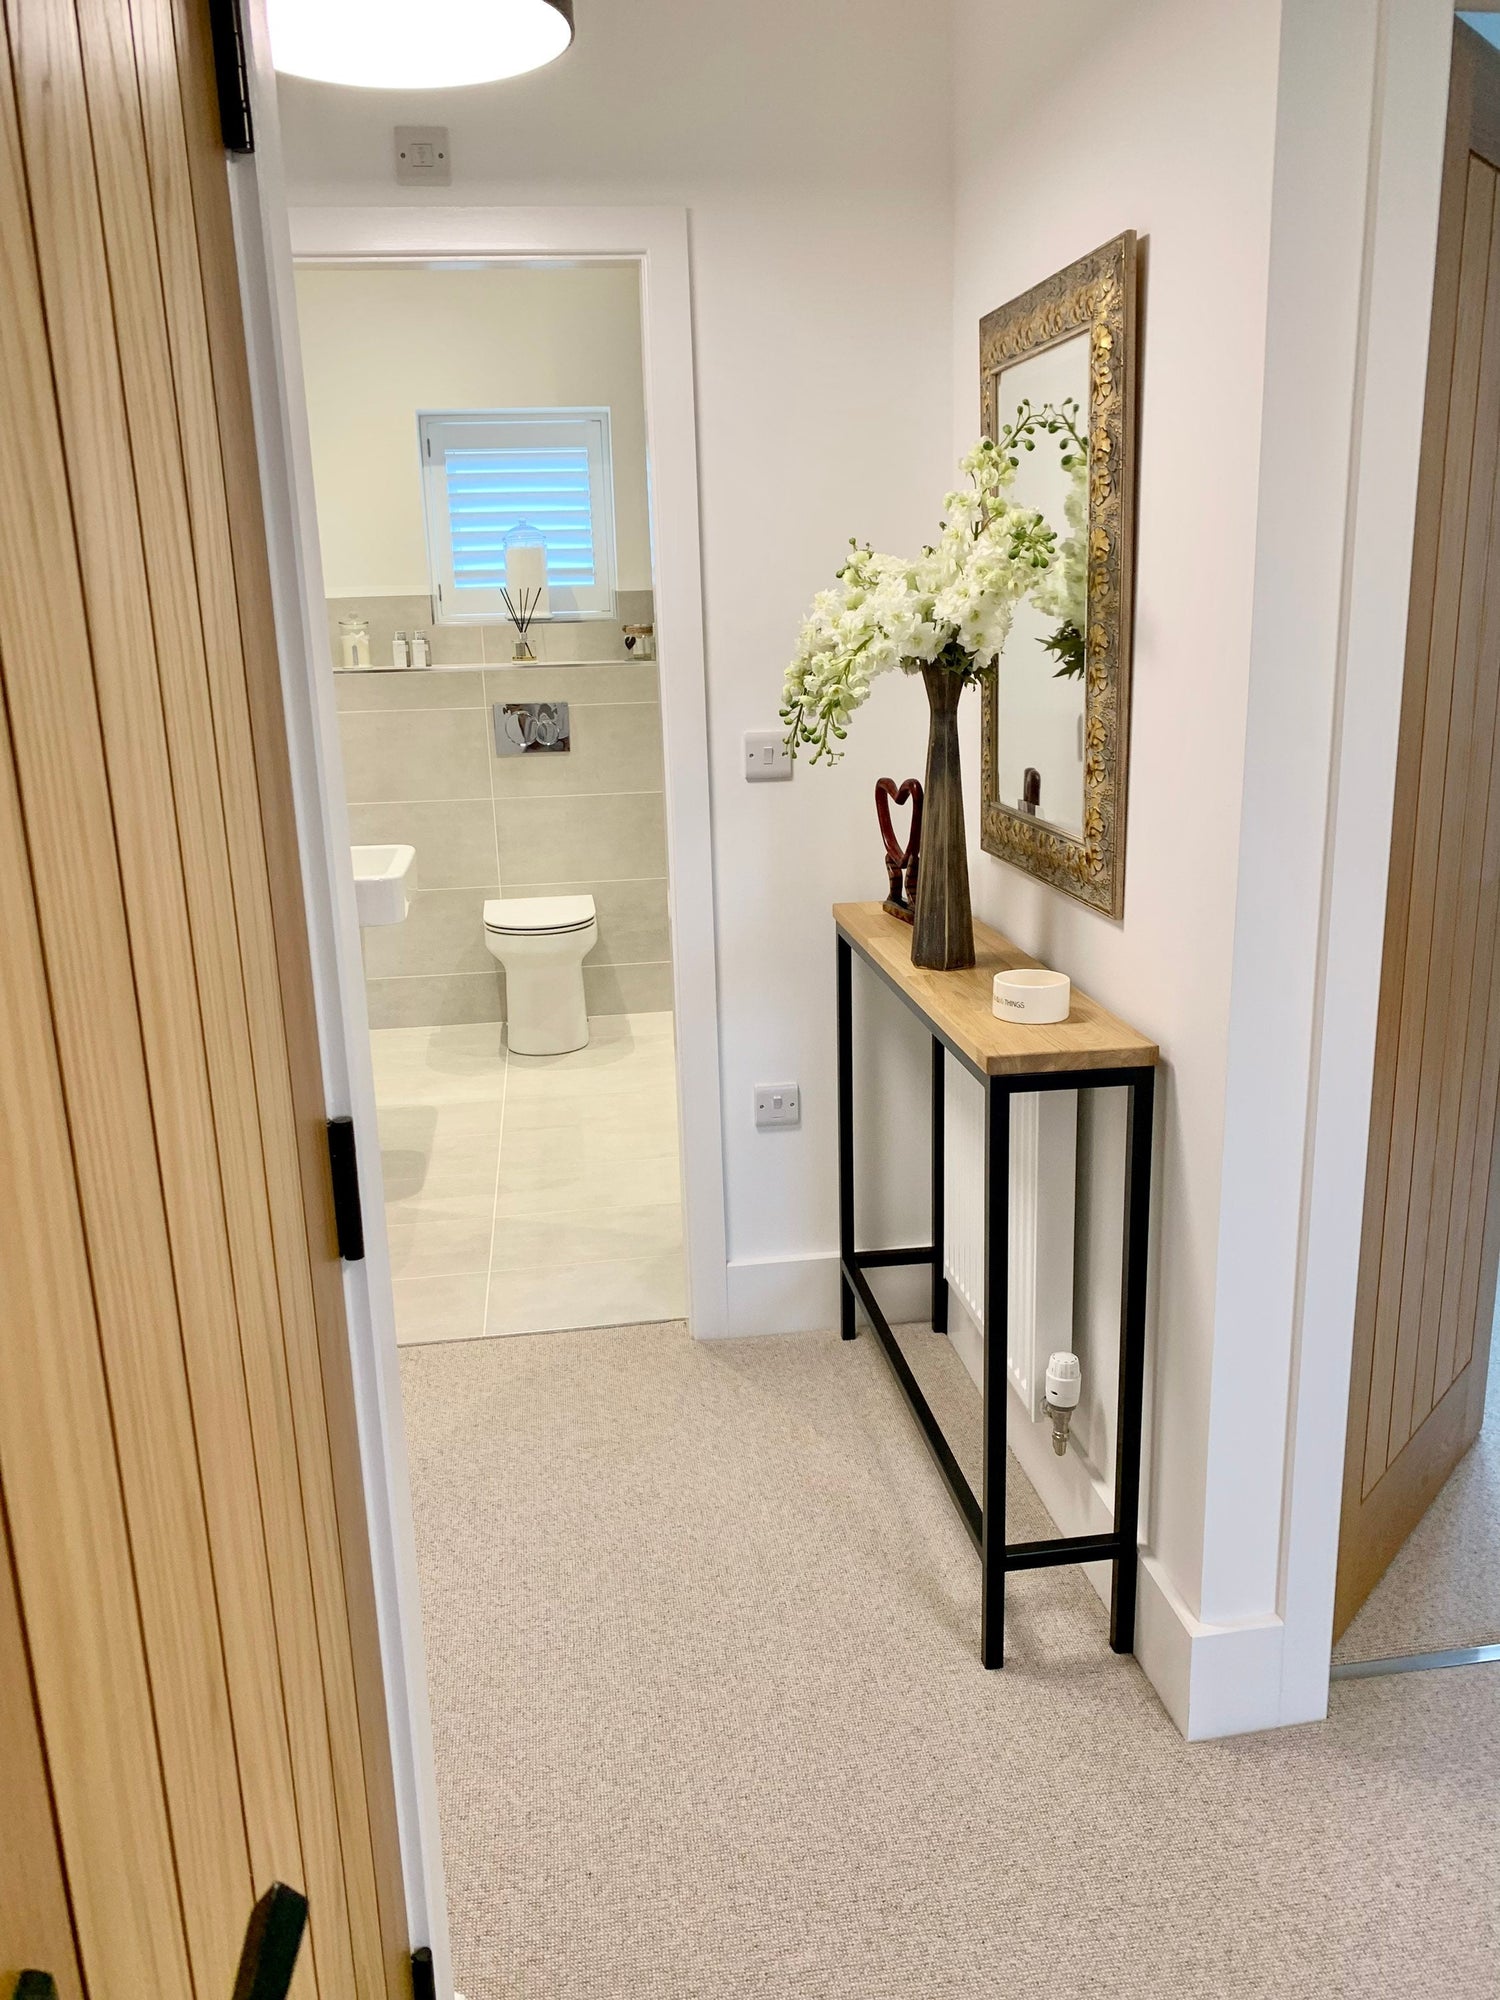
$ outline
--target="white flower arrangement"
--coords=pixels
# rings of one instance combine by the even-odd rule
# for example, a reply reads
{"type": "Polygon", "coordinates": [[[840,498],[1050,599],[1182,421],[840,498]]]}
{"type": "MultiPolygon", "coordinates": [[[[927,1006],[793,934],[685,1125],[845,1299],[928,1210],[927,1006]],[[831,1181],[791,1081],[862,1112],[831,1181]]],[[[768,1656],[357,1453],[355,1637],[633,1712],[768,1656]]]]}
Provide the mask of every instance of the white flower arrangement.
{"type": "Polygon", "coordinates": [[[1007,426],[999,444],[983,438],[960,463],[970,485],[947,495],[939,541],[911,561],[874,552],[869,546],[851,542],[851,555],[838,573],[837,587],[818,593],[785,680],[781,714],[792,756],[801,745],[811,747],[811,761],[837,761],[850,716],[868,697],[873,678],[898,667],[907,674],[937,666],[968,684],[992,674],[1019,600],[1035,593],[1057,566],[1056,534],[1039,512],[1014,505],[1005,495],[1015,473],[1014,426],[1007,426]]]}

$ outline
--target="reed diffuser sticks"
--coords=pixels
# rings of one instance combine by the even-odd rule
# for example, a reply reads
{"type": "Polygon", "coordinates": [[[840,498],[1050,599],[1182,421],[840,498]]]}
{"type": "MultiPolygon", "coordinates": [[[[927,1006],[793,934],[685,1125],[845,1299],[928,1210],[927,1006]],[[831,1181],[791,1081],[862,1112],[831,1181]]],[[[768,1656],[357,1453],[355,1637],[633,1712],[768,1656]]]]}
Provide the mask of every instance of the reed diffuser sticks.
{"type": "Polygon", "coordinates": [[[536,615],[544,593],[545,585],[533,588],[519,587],[513,597],[510,587],[502,587],[502,594],[508,614],[516,629],[518,639],[513,657],[518,660],[529,661],[535,658],[527,638],[528,629],[536,615]]]}

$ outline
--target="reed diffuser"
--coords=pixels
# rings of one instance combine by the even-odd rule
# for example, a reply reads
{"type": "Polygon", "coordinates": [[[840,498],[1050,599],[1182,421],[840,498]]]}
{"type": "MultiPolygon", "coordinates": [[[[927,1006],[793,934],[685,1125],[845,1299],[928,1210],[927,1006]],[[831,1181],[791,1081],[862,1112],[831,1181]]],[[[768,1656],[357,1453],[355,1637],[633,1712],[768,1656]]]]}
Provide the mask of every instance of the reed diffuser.
{"type": "Polygon", "coordinates": [[[518,662],[534,662],[535,656],[527,636],[530,626],[537,617],[547,615],[548,595],[545,546],[537,541],[507,545],[505,553],[506,582],[502,588],[503,601],[518,634],[512,658],[518,662]]]}

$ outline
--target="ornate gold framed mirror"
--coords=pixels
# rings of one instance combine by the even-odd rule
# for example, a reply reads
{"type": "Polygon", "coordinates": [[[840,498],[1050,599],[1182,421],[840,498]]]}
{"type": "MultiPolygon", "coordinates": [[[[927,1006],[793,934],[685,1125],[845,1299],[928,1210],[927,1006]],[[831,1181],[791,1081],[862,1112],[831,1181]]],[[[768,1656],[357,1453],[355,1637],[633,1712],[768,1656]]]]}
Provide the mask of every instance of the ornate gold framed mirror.
{"type": "Polygon", "coordinates": [[[982,423],[985,434],[1009,450],[1017,469],[1009,497],[1042,512],[1057,531],[1060,564],[1038,599],[1020,605],[994,675],[983,688],[980,830],[984,849],[1114,918],[1122,914],[1133,562],[1137,248],[1135,232],[1125,233],[983,318],[980,330],[982,423]]]}

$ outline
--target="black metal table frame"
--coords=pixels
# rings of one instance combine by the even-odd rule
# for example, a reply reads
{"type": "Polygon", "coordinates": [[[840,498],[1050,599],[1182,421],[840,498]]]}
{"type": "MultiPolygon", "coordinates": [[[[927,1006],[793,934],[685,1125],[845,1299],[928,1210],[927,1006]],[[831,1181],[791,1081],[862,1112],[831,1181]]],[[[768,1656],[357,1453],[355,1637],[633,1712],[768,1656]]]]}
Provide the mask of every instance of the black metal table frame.
{"type": "Polygon", "coordinates": [[[839,925],[837,932],[838,1102],[841,1335],[846,1341],[857,1336],[856,1299],[863,1305],[882,1349],[981,1558],[981,1663],[986,1669],[1003,1666],[1004,1580],[1007,1571],[1099,1560],[1113,1563],[1109,1643],[1117,1653],[1133,1652],[1136,1610],[1146,1303],[1155,1069],[1149,1066],[989,1075],[951,1042],[912,997],[839,925]],[[1112,1532],[1007,1545],[1004,1540],[1007,1422],[1010,1107],[1012,1096],[1031,1091],[1122,1088],[1128,1091],[1120,1353],[1112,1532]],[[948,1285],[944,1270],[943,1217],[945,1054],[951,1054],[985,1089],[983,1495],[976,1498],[897,1341],[865,1274],[873,1269],[927,1263],[932,1269],[931,1322],[935,1331],[947,1333],[948,1285]],[[852,969],[854,952],[921,1021],[931,1037],[931,1243],[917,1248],[855,1250],[852,969]]]}

